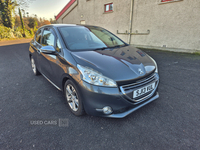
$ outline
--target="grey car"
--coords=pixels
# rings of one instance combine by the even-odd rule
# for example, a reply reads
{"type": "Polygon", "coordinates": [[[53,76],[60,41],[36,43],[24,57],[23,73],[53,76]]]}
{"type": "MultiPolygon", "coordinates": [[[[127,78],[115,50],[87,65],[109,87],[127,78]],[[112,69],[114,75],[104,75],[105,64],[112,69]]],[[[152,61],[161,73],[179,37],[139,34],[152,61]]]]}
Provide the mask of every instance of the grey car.
{"type": "Polygon", "coordinates": [[[103,28],[95,26],[83,25],[55,24],[57,25],[47,25],[39,28],[35,35],[34,39],[30,42],[29,55],[33,72],[36,76],[42,74],[45,78],[57,88],[63,92],[68,106],[72,113],[78,116],[85,114],[97,116],[117,118],[122,118],[149,103],[157,99],[159,95],[157,91],[159,82],[158,68],[156,62],[147,54],[141,50],[134,47],[126,43],[110,32],[103,28]]]}

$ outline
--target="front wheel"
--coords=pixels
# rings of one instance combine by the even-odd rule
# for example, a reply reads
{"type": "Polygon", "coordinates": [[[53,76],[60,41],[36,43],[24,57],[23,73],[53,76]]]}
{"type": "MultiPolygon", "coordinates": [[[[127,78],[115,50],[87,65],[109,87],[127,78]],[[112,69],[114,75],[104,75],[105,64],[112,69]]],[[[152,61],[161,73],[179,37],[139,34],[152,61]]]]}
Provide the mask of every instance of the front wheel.
{"type": "Polygon", "coordinates": [[[40,73],[37,68],[35,62],[35,61],[31,55],[31,64],[32,70],[35,76],[36,74],[36,76],[39,75],[40,75],[40,73]]]}
{"type": "Polygon", "coordinates": [[[71,80],[67,80],[64,87],[64,91],[65,97],[67,101],[69,107],[72,113],[76,115],[77,116],[79,116],[84,115],[85,111],[84,113],[83,103],[82,105],[82,99],[79,92],[77,87],[76,86],[71,80]]]}

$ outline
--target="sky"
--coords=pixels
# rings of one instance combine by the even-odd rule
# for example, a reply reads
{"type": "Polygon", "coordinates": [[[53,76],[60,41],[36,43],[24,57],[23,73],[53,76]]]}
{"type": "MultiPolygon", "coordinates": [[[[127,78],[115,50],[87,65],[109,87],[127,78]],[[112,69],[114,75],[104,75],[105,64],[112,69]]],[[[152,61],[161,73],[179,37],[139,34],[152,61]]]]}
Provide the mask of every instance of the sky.
{"type": "Polygon", "coordinates": [[[26,9],[26,12],[29,12],[29,16],[34,15],[32,14],[36,14],[38,18],[41,17],[41,18],[46,17],[44,18],[50,20],[50,18],[54,19],[54,16],[59,14],[58,13],[67,5],[67,3],[71,0],[31,0],[31,3],[29,4],[29,8],[26,9]]]}

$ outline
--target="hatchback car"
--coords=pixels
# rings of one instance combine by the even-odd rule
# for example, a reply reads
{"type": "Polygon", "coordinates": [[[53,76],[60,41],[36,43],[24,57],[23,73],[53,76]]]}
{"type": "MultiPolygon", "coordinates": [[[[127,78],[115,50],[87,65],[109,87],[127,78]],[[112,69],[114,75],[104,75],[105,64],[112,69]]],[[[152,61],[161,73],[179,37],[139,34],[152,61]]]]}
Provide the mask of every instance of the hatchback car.
{"type": "Polygon", "coordinates": [[[33,72],[36,75],[42,74],[45,78],[57,88],[63,92],[69,107],[72,113],[78,116],[83,115],[85,112],[90,115],[117,118],[122,118],[143,106],[153,101],[159,97],[157,90],[159,82],[159,78],[157,65],[153,58],[144,52],[126,43],[110,32],[103,28],[95,26],[83,25],[77,25],[58,24],[54,25],[47,25],[39,28],[35,35],[34,39],[30,42],[29,55],[33,72]]]}

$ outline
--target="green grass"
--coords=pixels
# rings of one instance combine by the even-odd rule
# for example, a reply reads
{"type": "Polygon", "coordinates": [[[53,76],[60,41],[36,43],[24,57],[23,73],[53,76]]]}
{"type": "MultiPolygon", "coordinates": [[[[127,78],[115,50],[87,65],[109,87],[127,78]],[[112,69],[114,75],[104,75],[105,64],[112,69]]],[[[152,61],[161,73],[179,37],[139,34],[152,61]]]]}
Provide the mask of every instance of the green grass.
{"type": "Polygon", "coordinates": [[[200,52],[195,52],[192,54],[196,55],[200,55],[200,52]]]}

